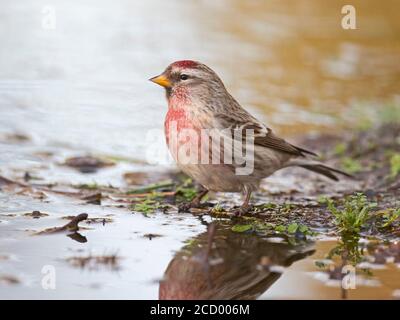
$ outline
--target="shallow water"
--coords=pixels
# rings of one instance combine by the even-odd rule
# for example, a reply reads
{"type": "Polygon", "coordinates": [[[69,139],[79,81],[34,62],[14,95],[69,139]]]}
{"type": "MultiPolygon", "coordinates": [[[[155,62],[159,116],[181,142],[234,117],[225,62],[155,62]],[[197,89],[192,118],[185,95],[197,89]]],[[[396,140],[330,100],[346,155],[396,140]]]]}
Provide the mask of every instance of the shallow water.
{"type": "Polygon", "coordinates": [[[162,89],[146,80],[159,73],[172,61],[186,58],[202,61],[211,66],[219,73],[234,96],[273,128],[288,135],[324,129],[331,130],[344,121],[353,125],[356,120],[387,103],[398,103],[400,88],[400,24],[397,18],[398,2],[388,0],[380,1],[378,6],[372,2],[354,1],[357,12],[358,30],[342,30],[341,25],[341,1],[330,1],[328,5],[315,1],[297,1],[295,5],[290,1],[256,1],[246,4],[241,1],[214,1],[189,2],[152,0],[144,2],[121,0],[110,3],[106,1],[59,1],[52,1],[56,19],[55,30],[44,27],[48,3],[44,1],[26,1],[22,4],[11,1],[3,1],[0,23],[0,37],[2,44],[0,51],[0,132],[21,132],[33,137],[38,146],[62,145],[69,148],[141,159],[146,159],[147,134],[149,129],[161,129],[166,108],[162,89]]]}
{"type": "MultiPolygon", "coordinates": [[[[106,1],[51,1],[57,20],[55,30],[41,27],[48,1],[24,1],[24,3],[3,0],[0,19],[0,175],[21,181],[27,171],[42,183],[57,183],[63,186],[95,183],[102,185],[126,186],[121,174],[130,171],[165,170],[162,166],[149,166],[148,145],[157,150],[164,147],[161,130],[166,107],[162,90],[146,80],[162,71],[171,61],[187,58],[199,60],[211,66],[221,75],[232,94],[250,110],[279,132],[288,136],[353,125],[365,116],[374,118],[383,104],[398,104],[400,88],[400,24],[397,15],[399,4],[395,1],[380,1],[379,6],[366,1],[352,1],[358,10],[358,30],[345,32],[340,26],[341,2],[299,1],[257,1],[246,4],[238,1],[203,1],[193,4],[186,1],[106,1]],[[61,165],[67,157],[88,154],[124,158],[117,165],[92,174],[84,174],[61,165]],[[15,133],[26,135],[26,140],[15,137],[15,133]]],[[[87,205],[78,200],[51,194],[43,201],[32,196],[0,191],[0,298],[145,298],[174,297],[176,287],[185,298],[199,296],[227,298],[341,298],[344,292],[334,283],[328,283],[315,265],[337,242],[333,240],[300,243],[294,246],[254,236],[233,233],[223,222],[216,230],[216,251],[212,253],[214,265],[206,273],[203,258],[208,238],[205,222],[190,214],[154,214],[149,217],[110,205],[87,205]],[[36,231],[64,224],[63,216],[75,215],[84,212],[90,216],[114,219],[109,223],[81,224],[91,229],[80,231],[86,242],[78,242],[63,233],[48,235],[31,235],[36,231]],[[114,254],[119,257],[117,266],[100,264],[82,268],[72,265],[67,259],[73,257],[95,257],[114,254]],[[54,266],[57,278],[55,290],[44,290],[41,284],[43,277],[42,268],[47,265],[54,266]],[[21,215],[34,210],[49,213],[47,217],[35,219],[21,215]],[[262,268],[263,257],[268,257],[275,269],[262,268]],[[169,278],[177,268],[187,278],[180,279],[169,278]],[[161,235],[149,239],[148,234],[161,235]]],[[[380,283],[378,287],[360,286],[346,293],[349,298],[391,298],[399,296],[399,268],[393,263],[373,272],[380,283]]],[[[291,189],[293,182],[285,179],[278,187],[291,189]]]]}
{"type": "Polygon", "coordinates": [[[18,197],[18,207],[1,216],[0,267],[0,297],[12,299],[159,299],[278,299],[282,298],[339,299],[398,298],[400,268],[393,263],[383,264],[370,264],[372,275],[364,276],[359,266],[354,289],[343,290],[340,286],[342,280],[329,280],[329,274],[316,267],[316,261],[324,261],[328,252],[337,246],[336,240],[300,241],[296,244],[289,244],[278,238],[264,238],[249,234],[239,234],[231,231],[228,223],[221,221],[217,224],[210,253],[206,255],[209,239],[206,224],[211,221],[208,217],[199,218],[188,214],[154,214],[149,218],[120,209],[85,205],[84,210],[90,217],[109,218],[115,220],[104,225],[100,223],[80,224],[89,229],[80,231],[79,242],[68,236],[69,232],[50,235],[34,235],[34,232],[45,228],[63,224],[62,216],[82,213],[82,205],[66,202],[46,204],[18,197]],[[115,263],[89,262],[81,266],[71,259],[111,256],[118,257],[115,263]],[[50,213],[50,217],[35,219],[21,215],[32,209],[50,213]],[[55,287],[46,288],[48,267],[55,271],[55,287]],[[7,283],[6,277],[14,277],[18,283],[7,283]]]}
{"type": "Polygon", "coordinates": [[[157,298],[157,282],[162,276],[165,267],[174,251],[179,250],[183,242],[195,234],[204,230],[204,226],[197,224],[196,217],[158,214],[146,219],[140,214],[132,214],[126,210],[93,205],[82,208],[81,204],[68,203],[68,199],[61,199],[59,204],[54,201],[49,204],[18,197],[18,205],[13,209],[1,209],[5,213],[18,215],[14,217],[1,216],[1,228],[0,251],[7,258],[0,264],[0,275],[11,275],[17,277],[20,283],[16,285],[0,284],[0,298],[39,298],[54,299],[59,298],[74,299],[91,298],[124,299],[157,298]],[[68,232],[48,235],[33,235],[34,231],[67,223],[60,217],[79,214],[83,210],[88,213],[89,217],[110,218],[114,221],[103,225],[101,223],[81,224],[91,229],[80,231],[81,235],[86,238],[85,242],[76,241],[67,236],[68,232]],[[115,266],[106,264],[94,264],[84,268],[72,266],[66,259],[78,256],[92,256],[115,255],[120,258],[115,266]],[[52,290],[44,290],[41,284],[43,278],[42,269],[49,265],[54,266],[56,274],[56,288],[52,290]],[[50,213],[50,217],[35,219],[19,215],[33,210],[50,213]],[[146,234],[160,235],[150,240],[146,234]]]}

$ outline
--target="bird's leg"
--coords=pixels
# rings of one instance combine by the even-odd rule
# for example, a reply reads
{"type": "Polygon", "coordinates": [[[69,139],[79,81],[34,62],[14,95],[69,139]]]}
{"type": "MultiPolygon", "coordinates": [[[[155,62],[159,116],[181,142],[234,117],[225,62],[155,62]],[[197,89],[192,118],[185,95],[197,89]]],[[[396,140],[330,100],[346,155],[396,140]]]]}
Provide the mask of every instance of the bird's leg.
{"type": "Polygon", "coordinates": [[[249,190],[246,190],[245,198],[243,203],[240,209],[245,213],[247,213],[250,208],[249,202],[251,197],[251,193],[253,193],[249,190]]]}
{"type": "Polygon", "coordinates": [[[200,191],[199,191],[195,198],[190,202],[180,204],[178,207],[178,212],[183,212],[187,211],[191,208],[198,208],[200,207],[202,198],[209,192],[207,189],[204,188],[200,191]]]}
{"type": "Polygon", "coordinates": [[[194,206],[194,207],[198,207],[199,206],[201,201],[204,197],[204,196],[210,191],[206,189],[202,189],[191,202],[194,206]]]}
{"type": "Polygon", "coordinates": [[[239,208],[235,211],[235,215],[241,216],[242,215],[248,213],[251,208],[251,207],[249,204],[249,203],[251,196],[252,191],[248,190],[245,190],[245,198],[243,203],[240,208],[239,208]]]}

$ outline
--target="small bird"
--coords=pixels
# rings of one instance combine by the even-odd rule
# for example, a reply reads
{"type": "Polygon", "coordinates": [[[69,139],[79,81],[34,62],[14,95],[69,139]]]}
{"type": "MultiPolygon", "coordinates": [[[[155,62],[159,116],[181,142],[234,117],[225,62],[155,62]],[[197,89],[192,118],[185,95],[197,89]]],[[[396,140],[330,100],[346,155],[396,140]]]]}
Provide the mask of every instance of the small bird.
{"type": "Polygon", "coordinates": [[[272,130],[254,117],[239,104],[226,89],[222,81],[212,69],[200,62],[189,60],[181,60],[170,64],[163,73],[149,80],[165,88],[168,107],[164,125],[167,144],[169,149],[179,168],[203,187],[194,199],[180,208],[183,211],[199,206],[201,200],[209,191],[222,192],[241,192],[245,194],[244,202],[237,213],[242,214],[248,212],[251,207],[249,203],[252,192],[259,187],[261,180],[269,176],[280,169],[292,166],[298,166],[316,172],[334,180],[338,180],[336,173],[351,176],[344,172],[327,166],[322,163],[311,158],[315,153],[289,143],[275,135],[272,130]],[[221,149],[221,144],[209,142],[216,137],[222,138],[230,147],[221,149]],[[247,160],[251,163],[250,170],[246,170],[248,165],[247,160]],[[204,132],[208,135],[206,139],[199,139],[204,137],[204,132]],[[247,158],[243,154],[253,156],[247,158]]]}

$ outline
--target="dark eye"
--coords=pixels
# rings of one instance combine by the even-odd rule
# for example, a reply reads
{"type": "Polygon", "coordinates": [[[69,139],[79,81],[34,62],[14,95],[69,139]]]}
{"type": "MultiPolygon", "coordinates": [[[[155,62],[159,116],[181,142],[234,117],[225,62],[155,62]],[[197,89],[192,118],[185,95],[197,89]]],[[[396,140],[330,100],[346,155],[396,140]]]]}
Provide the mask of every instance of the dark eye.
{"type": "Polygon", "coordinates": [[[186,80],[190,77],[189,76],[185,74],[181,74],[180,76],[180,80],[186,80]]]}

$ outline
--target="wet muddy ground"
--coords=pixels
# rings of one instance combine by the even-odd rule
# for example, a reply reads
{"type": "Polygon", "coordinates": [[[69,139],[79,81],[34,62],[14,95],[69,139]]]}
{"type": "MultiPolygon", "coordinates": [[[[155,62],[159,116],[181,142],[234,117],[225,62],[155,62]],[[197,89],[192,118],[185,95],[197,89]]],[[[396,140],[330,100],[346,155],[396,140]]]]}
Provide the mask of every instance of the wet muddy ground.
{"type": "MultiPolygon", "coordinates": [[[[253,196],[253,211],[241,218],[234,215],[234,207],[240,203],[240,194],[214,194],[207,199],[204,208],[179,213],[177,205],[193,198],[197,187],[187,177],[175,171],[159,170],[144,165],[139,171],[137,163],[88,155],[63,158],[58,154],[36,152],[23,169],[3,165],[0,180],[0,297],[5,298],[116,298],[131,299],[211,298],[232,299],[308,298],[398,298],[400,286],[400,225],[399,178],[400,127],[394,123],[358,133],[348,133],[340,136],[324,135],[305,137],[299,142],[320,151],[328,163],[351,172],[355,177],[334,183],[302,170],[282,170],[266,180],[261,190],[253,196]],[[361,221],[339,219],[353,210],[361,221]],[[362,209],[368,211],[362,220],[359,214],[362,209]],[[47,277],[54,272],[54,283],[47,277]]],[[[28,136],[2,136],[1,147],[30,150],[32,143],[28,136]]]]}

